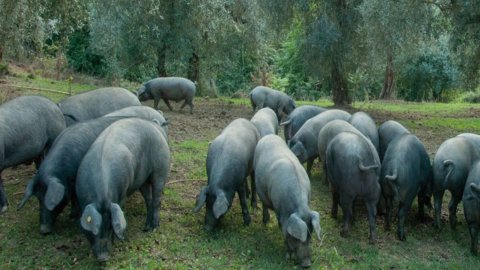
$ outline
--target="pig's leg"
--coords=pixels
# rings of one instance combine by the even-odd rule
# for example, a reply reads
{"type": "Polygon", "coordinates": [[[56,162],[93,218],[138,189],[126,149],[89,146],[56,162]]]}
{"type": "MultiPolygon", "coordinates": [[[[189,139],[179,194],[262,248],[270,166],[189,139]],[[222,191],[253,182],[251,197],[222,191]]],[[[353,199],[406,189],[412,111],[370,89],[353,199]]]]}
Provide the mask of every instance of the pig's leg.
{"type": "Polygon", "coordinates": [[[6,211],[8,206],[8,201],[5,193],[3,184],[3,180],[1,176],[1,171],[0,173],[0,214],[6,211]]]}
{"type": "Polygon", "coordinates": [[[385,206],[386,210],[385,219],[385,228],[386,230],[390,230],[391,223],[392,217],[391,213],[392,213],[393,198],[389,196],[390,197],[385,197],[385,206]]]}
{"type": "Polygon", "coordinates": [[[151,178],[152,188],[152,216],[151,223],[152,229],[159,227],[159,213],[161,206],[161,198],[166,181],[166,176],[161,176],[153,175],[155,176],[151,178]]]}
{"type": "Polygon", "coordinates": [[[238,191],[238,193],[242,210],[242,212],[244,223],[245,225],[249,225],[251,221],[250,215],[249,215],[247,203],[246,199],[246,195],[245,186],[243,185],[241,185],[238,191]]]}
{"type": "Polygon", "coordinates": [[[469,231],[471,239],[471,253],[475,255],[479,254],[478,253],[478,227],[476,223],[470,223],[469,226],[469,231]]]}
{"type": "Polygon", "coordinates": [[[183,109],[187,104],[187,100],[185,99],[179,111],[182,111],[183,109]]]}
{"type": "Polygon", "coordinates": [[[338,214],[338,210],[339,196],[338,192],[332,186],[332,209],[331,216],[336,219],[338,214]]]}
{"type": "Polygon", "coordinates": [[[438,229],[440,229],[441,223],[440,219],[441,213],[444,190],[440,190],[442,191],[438,191],[434,192],[434,199],[435,217],[435,227],[438,229]]]}
{"type": "Polygon", "coordinates": [[[265,204],[262,203],[263,213],[263,218],[262,220],[264,225],[268,224],[270,217],[268,209],[265,204]]]}
{"type": "Polygon", "coordinates": [[[374,244],[375,243],[376,235],[376,205],[375,201],[369,201],[371,202],[366,202],[366,206],[368,214],[369,230],[369,234],[370,232],[369,238],[370,244],[374,244]]]}
{"type": "Polygon", "coordinates": [[[251,188],[252,192],[251,205],[254,212],[257,208],[256,187],[255,182],[255,175],[253,169],[250,175],[251,181],[251,188]]]}
{"type": "Polygon", "coordinates": [[[158,110],[158,108],[159,98],[154,98],[154,107],[153,105],[154,109],[158,110]]]}
{"type": "Polygon", "coordinates": [[[341,234],[342,237],[347,237],[349,233],[351,221],[352,219],[352,209],[354,198],[353,196],[349,196],[344,194],[342,194],[338,197],[341,197],[339,201],[342,208],[343,213],[344,217],[344,222],[341,234]]]}
{"type": "Polygon", "coordinates": [[[399,205],[398,215],[397,234],[399,240],[404,241],[406,240],[405,229],[405,220],[408,212],[409,212],[413,199],[414,198],[407,198],[404,202],[400,202],[399,205]]]}
{"type": "Polygon", "coordinates": [[[170,110],[171,111],[173,111],[173,109],[168,100],[169,99],[163,98],[163,100],[170,110]]]}
{"type": "Polygon", "coordinates": [[[456,215],[457,209],[457,207],[462,198],[461,196],[457,196],[452,194],[451,201],[450,199],[449,206],[449,215],[450,225],[452,229],[455,229],[457,221],[456,215]]]}
{"type": "Polygon", "coordinates": [[[314,158],[310,158],[312,159],[308,159],[307,162],[307,173],[310,178],[311,176],[311,172],[314,160],[316,159],[314,158]]]}
{"type": "Polygon", "coordinates": [[[143,230],[146,231],[150,231],[153,229],[152,224],[153,213],[152,198],[152,188],[151,184],[148,182],[146,183],[140,187],[140,191],[144,199],[147,210],[147,216],[144,228],[143,230]]]}

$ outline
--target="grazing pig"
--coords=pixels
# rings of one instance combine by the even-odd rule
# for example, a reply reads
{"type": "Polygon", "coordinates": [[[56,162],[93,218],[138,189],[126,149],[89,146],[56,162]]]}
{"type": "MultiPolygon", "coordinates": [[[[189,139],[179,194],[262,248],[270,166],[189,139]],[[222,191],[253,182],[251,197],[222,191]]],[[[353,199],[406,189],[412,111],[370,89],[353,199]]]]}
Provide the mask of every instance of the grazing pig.
{"type": "Polygon", "coordinates": [[[375,148],[378,153],[379,150],[379,137],[377,128],[375,122],[367,113],[363,112],[355,112],[351,117],[348,122],[363,134],[371,141],[375,148]]]}
{"type": "Polygon", "coordinates": [[[286,257],[294,259],[303,267],[307,267],[311,266],[311,259],[309,246],[311,234],[314,232],[320,240],[320,218],[318,212],[310,210],[309,206],[310,198],[310,182],[304,168],[299,162],[297,158],[293,155],[281,138],[275,135],[269,135],[262,138],[259,142],[255,150],[254,165],[256,188],[263,205],[263,224],[268,223],[269,219],[268,209],[273,209],[276,214],[279,226],[285,239],[286,257]]]}
{"type": "Polygon", "coordinates": [[[246,178],[250,174],[252,178],[252,204],[255,208],[255,186],[253,178],[253,159],[255,147],[259,138],[258,132],[253,124],[249,121],[245,119],[236,119],[229,124],[214,141],[210,144],[207,155],[206,165],[208,180],[208,185],[202,188],[195,205],[194,212],[198,212],[206,203],[205,224],[205,230],[210,231],[216,226],[220,219],[227,211],[231,206],[236,191],[238,193],[242,210],[244,224],[248,225],[251,221],[246,201],[246,178]]]}
{"type": "Polygon", "coordinates": [[[154,108],[157,109],[159,102],[161,98],[172,112],[173,110],[168,100],[178,101],[185,100],[181,107],[180,111],[188,104],[190,107],[190,113],[193,114],[193,99],[195,95],[196,91],[196,87],[194,83],[190,80],[185,78],[177,77],[162,77],[160,78],[156,78],[149,81],[139,88],[137,92],[137,96],[140,101],[145,101],[150,99],[154,99],[154,108]]]}
{"type": "Polygon", "coordinates": [[[52,232],[57,217],[63,210],[70,200],[72,207],[71,217],[76,217],[79,213],[78,205],[75,193],[75,181],[79,165],[89,148],[102,131],[113,123],[123,118],[136,116],[158,122],[164,130],[165,138],[167,137],[167,122],[161,114],[150,107],[140,106],[129,107],[105,116],[76,124],[65,129],[57,138],[52,145],[51,149],[39,168],[37,173],[28,184],[23,198],[16,209],[22,208],[28,199],[34,194],[38,199],[40,204],[40,230],[41,234],[47,234],[52,232]]]}
{"type": "Polygon", "coordinates": [[[477,255],[478,253],[478,236],[480,224],[480,162],[476,161],[472,166],[467,179],[466,182],[462,198],[465,218],[468,225],[470,235],[471,239],[471,250],[472,254],[477,255]]]}
{"type": "Polygon", "coordinates": [[[393,120],[389,120],[383,123],[382,123],[378,129],[379,141],[379,154],[380,160],[383,160],[384,155],[387,148],[390,142],[398,136],[403,134],[406,133],[411,133],[404,126],[397,122],[393,120]]]}
{"type": "Polygon", "coordinates": [[[5,103],[0,106],[0,214],[7,210],[8,201],[4,189],[1,174],[4,169],[24,163],[28,163],[35,160],[38,168],[40,161],[48,150],[55,139],[65,127],[65,121],[61,111],[55,103],[46,98],[38,96],[21,96],[5,103]]]}
{"type": "Polygon", "coordinates": [[[298,132],[292,137],[288,144],[289,147],[297,157],[301,163],[307,162],[307,172],[310,177],[313,162],[318,156],[318,135],[321,129],[329,122],[333,120],[338,119],[347,121],[351,116],[349,113],[342,110],[333,109],[321,113],[305,122],[298,132]]]}
{"type": "Polygon", "coordinates": [[[376,205],[380,196],[380,187],[379,183],[380,169],[380,162],[377,152],[372,149],[368,141],[365,137],[349,132],[342,132],[333,139],[329,144],[326,151],[326,161],[328,177],[330,181],[332,190],[332,217],[337,218],[337,213],[338,203],[342,208],[344,218],[344,222],[341,234],[344,238],[348,235],[352,218],[353,203],[355,198],[359,196],[363,198],[368,212],[368,216],[370,236],[370,243],[374,243],[376,236],[376,227],[375,223],[376,215],[376,205]]]}
{"type": "Polygon", "coordinates": [[[125,107],[131,106],[142,105],[140,103],[133,93],[123,88],[115,87],[106,87],[78,94],[64,99],[58,104],[64,115],[67,126],[80,122],[95,118],[97,118],[109,113],[125,107]]]}
{"type": "Polygon", "coordinates": [[[457,136],[466,138],[469,142],[476,146],[477,149],[480,149],[480,135],[472,133],[464,133],[457,135],[457,136]]]}
{"type": "Polygon", "coordinates": [[[457,204],[461,201],[466,181],[472,165],[480,156],[480,151],[464,137],[459,136],[447,140],[442,143],[438,149],[433,161],[433,190],[435,214],[435,226],[440,229],[440,219],[443,197],[445,190],[448,189],[451,193],[451,199],[449,203],[449,219],[451,228],[455,228],[456,224],[456,218],[457,204]]]}
{"type": "Polygon", "coordinates": [[[254,124],[258,131],[261,137],[265,136],[269,134],[277,134],[278,130],[278,119],[274,111],[268,107],[264,108],[263,108],[256,112],[254,116],[252,117],[251,122],[254,124]]]}
{"type": "Polygon", "coordinates": [[[80,224],[91,244],[93,252],[99,261],[107,261],[113,233],[119,238],[123,239],[127,224],[121,207],[129,195],[138,190],[142,193],[147,209],[147,216],[144,231],[151,231],[159,226],[159,214],[161,195],[169,172],[170,162],[170,151],[163,130],[157,123],[137,118],[129,118],[117,121],[104,130],[95,141],[85,155],[79,167],[76,184],[76,193],[82,213],[80,220],[80,224]]]}
{"type": "Polygon", "coordinates": [[[278,120],[282,119],[280,113],[287,115],[291,113],[296,107],[295,103],[291,97],[284,93],[280,91],[276,90],[263,86],[256,86],[249,94],[249,95],[254,112],[262,108],[267,107],[271,108],[276,113],[278,120]]]}
{"type": "Polygon", "coordinates": [[[287,117],[285,121],[279,125],[284,126],[284,131],[285,141],[288,143],[290,139],[294,136],[304,123],[309,119],[327,110],[327,109],[321,107],[310,105],[304,105],[295,108],[287,117]]]}
{"type": "Polygon", "coordinates": [[[424,204],[430,201],[432,181],[432,169],[428,155],[422,143],[415,135],[406,133],[395,138],[389,145],[385,154],[382,164],[380,181],[382,192],[386,202],[386,217],[385,228],[390,230],[392,205],[394,201],[398,203],[398,218],[397,235],[400,240],[405,241],[406,239],[404,225],[406,216],[411,207],[414,198],[418,195],[418,200],[419,214],[420,218],[424,218],[424,204]]]}

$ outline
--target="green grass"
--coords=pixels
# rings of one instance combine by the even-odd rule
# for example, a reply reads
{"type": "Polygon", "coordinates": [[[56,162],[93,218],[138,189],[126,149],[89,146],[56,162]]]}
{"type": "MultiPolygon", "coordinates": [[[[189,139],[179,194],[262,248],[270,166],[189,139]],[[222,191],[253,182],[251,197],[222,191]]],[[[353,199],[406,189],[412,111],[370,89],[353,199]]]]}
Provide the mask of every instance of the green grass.
{"type": "MultiPolygon", "coordinates": [[[[283,237],[272,212],[270,222],[264,227],[260,208],[254,214],[251,208],[252,222],[250,226],[244,226],[240,208],[237,198],[222,220],[219,229],[212,233],[204,232],[202,228],[205,210],[192,214],[196,196],[206,181],[205,161],[209,142],[219,135],[208,126],[198,132],[206,133],[205,140],[179,139],[170,141],[172,159],[171,172],[176,178],[170,177],[164,191],[160,213],[160,228],[153,232],[142,232],[147,212],[142,198],[138,192],[126,200],[124,210],[127,222],[127,240],[115,242],[110,254],[111,258],[103,267],[109,269],[299,269],[293,262],[285,260],[283,237]]],[[[383,217],[377,217],[377,243],[373,245],[368,244],[368,228],[365,208],[360,201],[356,206],[356,220],[348,238],[340,238],[341,209],[337,221],[330,216],[331,192],[323,182],[323,173],[316,161],[311,179],[311,208],[320,213],[322,232],[321,240],[313,239],[311,243],[313,265],[311,269],[478,269],[480,258],[469,254],[470,240],[461,205],[457,214],[460,223],[454,231],[445,224],[440,232],[435,230],[430,222],[420,222],[415,219],[417,208],[415,202],[409,214],[406,225],[407,242],[396,240],[395,225],[390,232],[383,229],[383,217]]],[[[77,223],[68,218],[68,208],[61,214],[57,222],[55,234],[46,236],[39,235],[38,202],[32,198],[20,212],[15,211],[15,205],[22,196],[26,181],[34,172],[33,166],[20,166],[16,169],[9,169],[2,175],[7,181],[5,187],[10,200],[10,208],[0,219],[0,260],[3,269],[51,269],[66,268],[93,269],[99,266],[91,252],[89,243],[79,230],[77,223]]],[[[457,104],[407,103],[403,104],[373,102],[364,104],[354,103],[354,108],[394,118],[415,132],[426,132],[438,140],[444,130],[454,133],[467,132],[480,133],[480,122],[474,117],[464,117],[477,105],[457,104]],[[444,116],[452,113],[463,115],[458,118],[444,116]]],[[[33,79],[15,78],[16,83],[23,83],[36,87],[65,90],[64,82],[56,82],[52,84],[49,80],[38,78],[33,79]]],[[[250,100],[220,98],[222,102],[250,107],[250,100]]],[[[97,88],[87,83],[73,86],[76,92],[97,88]]],[[[320,103],[302,102],[297,104],[313,104],[328,107],[332,104],[324,100],[320,103]]],[[[443,212],[447,212],[447,199],[446,195],[443,212]]],[[[432,217],[434,212],[428,211],[428,216],[432,217]]],[[[195,108],[201,108],[200,100],[195,108]]],[[[170,134],[176,132],[172,127],[170,134]]]]}
{"type": "Polygon", "coordinates": [[[395,102],[381,101],[375,101],[373,102],[357,102],[353,104],[353,107],[360,110],[378,110],[391,112],[416,113],[427,113],[434,114],[439,113],[443,115],[447,115],[451,113],[455,113],[464,111],[468,111],[472,109],[480,109],[480,104],[462,103],[443,103],[421,102],[422,103],[414,102],[407,102],[399,101],[395,102]]]}

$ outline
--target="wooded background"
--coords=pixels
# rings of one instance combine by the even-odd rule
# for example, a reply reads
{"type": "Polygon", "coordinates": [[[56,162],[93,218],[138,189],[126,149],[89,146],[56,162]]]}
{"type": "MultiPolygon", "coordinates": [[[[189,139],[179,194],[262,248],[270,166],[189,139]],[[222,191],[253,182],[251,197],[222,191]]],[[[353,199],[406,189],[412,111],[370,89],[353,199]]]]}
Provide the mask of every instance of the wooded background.
{"type": "MultiPolygon", "coordinates": [[[[116,0],[0,0],[0,61],[25,63],[54,58],[58,70],[63,73],[78,72],[101,77],[114,84],[120,80],[142,82],[158,76],[183,76],[197,82],[200,95],[247,93],[255,86],[262,84],[284,91],[296,99],[313,100],[323,97],[331,97],[336,105],[348,104],[355,100],[363,100],[396,98],[417,101],[450,101],[467,92],[476,90],[479,84],[480,44],[480,1],[444,0],[242,0],[142,0],[138,1],[116,0]]],[[[472,95],[465,95],[466,101],[473,101],[472,95]]]]}

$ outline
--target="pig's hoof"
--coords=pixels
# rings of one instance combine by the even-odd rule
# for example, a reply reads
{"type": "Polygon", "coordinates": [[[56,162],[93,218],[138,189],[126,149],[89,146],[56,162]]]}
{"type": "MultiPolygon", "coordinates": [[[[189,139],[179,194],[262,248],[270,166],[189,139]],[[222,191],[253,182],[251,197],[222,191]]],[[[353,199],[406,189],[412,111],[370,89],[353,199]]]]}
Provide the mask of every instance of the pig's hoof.
{"type": "Polygon", "coordinates": [[[301,265],[302,268],[307,268],[311,267],[312,264],[310,259],[305,259],[307,260],[302,260],[301,265]]]}
{"type": "Polygon", "coordinates": [[[0,213],[1,214],[2,214],[7,211],[8,206],[6,205],[2,207],[1,206],[0,213]]]}
{"type": "Polygon", "coordinates": [[[348,230],[342,229],[340,233],[341,236],[345,238],[348,237],[348,230]]]}

